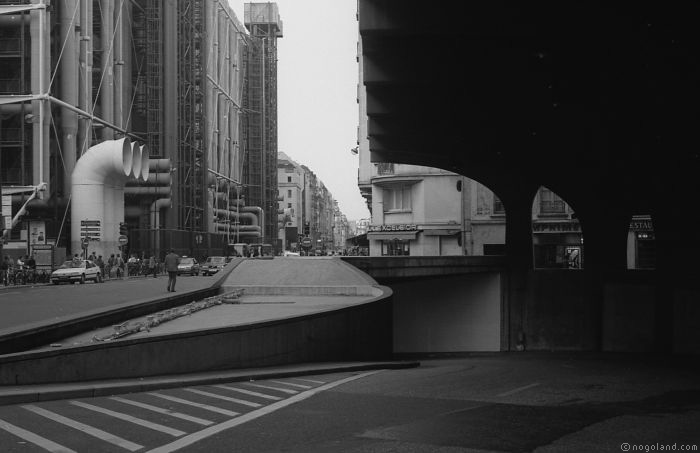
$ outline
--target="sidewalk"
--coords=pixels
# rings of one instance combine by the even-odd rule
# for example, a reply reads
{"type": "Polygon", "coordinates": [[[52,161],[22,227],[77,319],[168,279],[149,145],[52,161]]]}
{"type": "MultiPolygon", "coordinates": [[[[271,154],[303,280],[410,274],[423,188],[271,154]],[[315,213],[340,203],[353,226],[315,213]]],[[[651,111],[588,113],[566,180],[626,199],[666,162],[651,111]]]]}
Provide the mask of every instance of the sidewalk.
{"type": "Polygon", "coordinates": [[[324,374],[339,372],[347,372],[382,369],[400,369],[419,367],[418,361],[383,361],[381,362],[336,362],[297,364],[292,365],[190,374],[132,379],[110,380],[73,383],[18,386],[0,386],[0,405],[18,404],[72,398],[82,398],[147,391],[187,386],[216,384],[221,383],[324,374]]]}

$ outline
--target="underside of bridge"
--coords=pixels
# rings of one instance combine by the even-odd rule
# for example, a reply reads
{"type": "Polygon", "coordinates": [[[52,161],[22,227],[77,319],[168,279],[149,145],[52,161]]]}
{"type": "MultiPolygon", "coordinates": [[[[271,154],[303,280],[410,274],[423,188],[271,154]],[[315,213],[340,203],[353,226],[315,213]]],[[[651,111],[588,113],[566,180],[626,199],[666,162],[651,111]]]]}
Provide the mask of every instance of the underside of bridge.
{"type": "MultiPolygon", "coordinates": [[[[699,6],[691,2],[628,5],[606,2],[496,2],[359,0],[359,22],[371,161],[427,165],[451,170],[482,182],[497,194],[507,210],[508,299],[510,334],[507,349],[512,348],[519,335],[537,335],[532,330],[556,329],[558,306],[539,308],[546,315],[528,328],[539,289],[558,288],[548,295],[554,305],[576,299],[582,326],[571,331],[572,336],[584,330],[588,339],[577,347],[603,350],[611,343],[605,332],[626,316],[645,318],[649,326],[639,349],[669,352],[696,352],[699,346],[700,302],[700,244],[692,227],[699,224],[697,196],[700,192],[700,49],[699,6]],[[532,269],[531,200],[540,186],[551,188],[573,208],[585,234],[586,266],[572,286],[562,283],[571,278],[560,272],[538,273],[532,269]],[[656,268],[651,272],[626,270],[626,240],[632,215],[651,215],[656,237],[656,268]],[[636,309],[636,294],[642,294],[647,305],[636,309]]],[[[549,346],[558,346],[550,333],[549,346]]]]}

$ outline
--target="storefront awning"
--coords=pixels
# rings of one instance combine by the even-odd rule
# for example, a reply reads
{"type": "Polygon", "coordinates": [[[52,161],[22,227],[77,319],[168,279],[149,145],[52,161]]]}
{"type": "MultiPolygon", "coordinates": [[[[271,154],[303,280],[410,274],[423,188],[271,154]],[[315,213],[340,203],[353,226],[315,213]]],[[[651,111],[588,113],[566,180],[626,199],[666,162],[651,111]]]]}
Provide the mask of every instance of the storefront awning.
{"type": "Polygon", "coordinates": [[[405,231],[401,232],[397,231],[393,231],[389,232],[373,232],[367,233],[367,238],[371,240],[415,240],[418,231],[405,231]]]}

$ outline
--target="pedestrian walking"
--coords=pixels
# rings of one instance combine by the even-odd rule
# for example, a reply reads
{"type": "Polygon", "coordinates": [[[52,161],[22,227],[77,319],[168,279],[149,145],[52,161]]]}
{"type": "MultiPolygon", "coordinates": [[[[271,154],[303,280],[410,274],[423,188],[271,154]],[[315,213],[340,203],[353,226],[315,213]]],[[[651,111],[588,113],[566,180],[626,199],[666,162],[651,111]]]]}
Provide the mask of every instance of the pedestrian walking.
{"type": "Polygon", "coordinates": [[[151,255],[148,262],[148,269],[149,273],[152,273],[154,278],[157,278],[157,271],[156,260],[154,255],[151,255]]]}
{"type": "Polygon", "coordinates": [[[168,284],[167,291],[171,292],[175,292],[175,287],[178,268],[178,265],[180,261],[180,257],[173,251],[175,250],[171,248],[169,252],[165,258],[165,266],[168,273],[168,284]]]}
{"type": "Polygon", "coordinates": [[[122,279],[124,274],[125,274],[125,263],[122,257],[121,258],[121,254],[117,254],[115,259],[116,263],[115,265],[116,267],[117,277],[118,279],[122,279]]]}
{"type": "Polygon", "coordinates": [[[96,258],[95,263],[100,269],[100,273],[103,279],[105,279],[106,275],[105,274],[105,264],[102,255],[100,255],[96,258]]]}

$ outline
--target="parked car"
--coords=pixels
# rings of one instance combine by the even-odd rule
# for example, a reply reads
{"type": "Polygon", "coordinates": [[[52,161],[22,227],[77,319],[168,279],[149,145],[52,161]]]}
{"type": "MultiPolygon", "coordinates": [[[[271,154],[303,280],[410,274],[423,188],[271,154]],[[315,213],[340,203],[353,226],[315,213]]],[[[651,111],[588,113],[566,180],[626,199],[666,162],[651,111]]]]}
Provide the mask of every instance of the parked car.
{"type": "Polygon", "coordinates": [[[185,274],[189,274],[193,276],[195,275],[199,275],[200,271],[200,266],[195,258],[187,257],[182,257],[178,265],[178,269],[177,274],[180,275],[185,274]]]}
{"type": "Polygon", "coordinates": [[[82,285],[86,280],[91,280],[97,283],[101,283],[103,280],[100,269],[96,264],[89,260],[77,260],[79,261],[69,260],[71,261],[66,261],[56,270],[51,273],[50,279],[53,284],[58,284],[64,282],[71,283],[80,282],[82,285]]]}
{"type": "Polygon", "coordinates": [[[224,268],[227,262],[226,258],[222,256],[210,256],[200,267],[201,273],[205,276],[212,275],[216,273],[220,270],[224,268]]]}
{"type": "Polygon", "coordinates": [[[299,256],[301,255],[297,252],[288,251],[284,251],[283,256],[299,256]]]}

